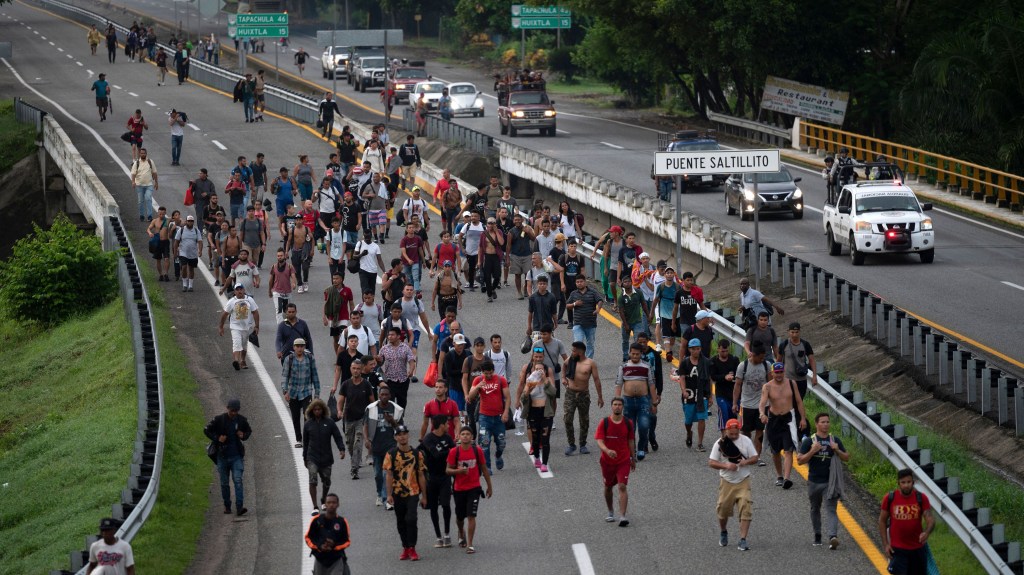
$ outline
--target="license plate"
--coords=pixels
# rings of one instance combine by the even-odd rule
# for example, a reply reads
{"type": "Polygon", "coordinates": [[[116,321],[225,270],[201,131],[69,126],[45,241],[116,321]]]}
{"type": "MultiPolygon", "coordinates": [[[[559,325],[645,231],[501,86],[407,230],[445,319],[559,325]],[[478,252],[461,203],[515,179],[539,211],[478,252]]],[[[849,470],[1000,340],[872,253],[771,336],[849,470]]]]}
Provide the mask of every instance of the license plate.
{"type": "Polygon", "coordinates": [[[538,120],[532,119],[527,121],[529,122],[527,123],[532,124],[536,124],[540,121],[538,120]]]}
{"type": "Polygon", "coordinates": [[[709,182],[713,181],[713,176],[709,175],[703,175],[701,181],[704,182],[709,182]]]}

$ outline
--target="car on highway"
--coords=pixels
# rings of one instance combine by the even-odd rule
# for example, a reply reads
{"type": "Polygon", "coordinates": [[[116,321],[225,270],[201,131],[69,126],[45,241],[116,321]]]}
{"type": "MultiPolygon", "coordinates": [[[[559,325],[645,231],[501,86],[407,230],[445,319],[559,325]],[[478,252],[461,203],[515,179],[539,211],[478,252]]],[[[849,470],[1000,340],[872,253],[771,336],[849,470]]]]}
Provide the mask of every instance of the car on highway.
{"type": "Polygon", "coordinates": [[[425,68],[425,62],[419,61],[415,61],[395,68],[389,80],[392,89],[395,96],[395,103],[399,104],[404,101],[408,102],[410,99],[410,94],[414,88],[418,83],[428,81],[431,79],[425,68]]]}
{"type": "Polygon", "coordinates": [[[439,103],[442,96],[442,91],[447,86],[442,82],[431,81],[417,83],[413,88],[409,96],[409,107],[415,109],[421,93],[427,106],[427,113],[432,114],[438,113],[439,109],[439,103]]]}
{"type": "Polygon", "coordinates": [[[346,65],[346,78],[349,85],[354,84],[353,73],[355,66],[358,62],[359,58],[371,56],[376,56],[385,57],[385,49],[381,46],[368,46],[362,45],[360,46],[352,46],[349,59],[346,65]]]}
{"type": "Polygon", "coordinates": [[[757,184],[757,194],[760,198],[759,216],[768,213],[791,213],[794,219],[802,219],[804,211],[803,191],[796,185],[803,179],[793,177],[787,168],[783,167],[779,172],[734,174],[726,180],[724,196],[728,216],[738,212],[742,221],[753,218],[756,203],[754,189],[755,179],[757,184]]]}
{"type": "MultiPolygon", "coordinates": [[[[665,146],[665,151],[713,151],[722,150],[713,131],[701,132],[697,130],[681,130],[672,135],[671,141],[665,146]]],[[[718,187],[723,185],[729,177],[729,174],[716,174],[706,175],[682,176],[687,189],[698,187],[718,187]]]]}
{"type": "Polygon", "coordinates": [[[366,56],[358,59],[352,73],[354,90],[366,92],[367,88],[376,87],[384,88],[386,81],[387,67],[387,59],[382,56],[366,56]]]}
{"type": "Polygon", "coordinates": [[[556,127],[557,113],[554,107],[554,101],[549,99],[548,95],[545,91],[535,90],[512,90],[504,95],[503,100],[499,102],[498,113],[501,134],[507,134],[511,137],[515,137],[521,129],[538,129],[541,135],[552,137],[556,136],[556,127]]]}
{"type": "Polygon", "coordinates": [[[842,249],[847,247],[853,265],[862,265],[867,254],[918,253],[922,263],[932,263],[935,255],[935,236],[932,217],[924,213],[932,209],[931,203],[920,203],[912,189],[898,180],[888,181],[875,180],[853,183],[843,186],[834,202],[827,202],[823,209],[823,227],[829,254],[835,256],[841,255],[842,249]]]}
{"type": "Polygon", "coordinates": [[[351,56],[351,49],[347,46],[328,46],[323,53],[321,58],[322,74],[324,78],[334,78],[339,74],[344,75],[348,75],[347,68],[348,62],[351,56]]]}
{"type": "Polygon", "coordinates": [[[474,117],[483,117],[485,113],[482,93],[478,90],[474,84],[466,82],[458,82],[448,84],[449,93],[451,100],[452,116],[465,115],[470,115],[474,117]]]}

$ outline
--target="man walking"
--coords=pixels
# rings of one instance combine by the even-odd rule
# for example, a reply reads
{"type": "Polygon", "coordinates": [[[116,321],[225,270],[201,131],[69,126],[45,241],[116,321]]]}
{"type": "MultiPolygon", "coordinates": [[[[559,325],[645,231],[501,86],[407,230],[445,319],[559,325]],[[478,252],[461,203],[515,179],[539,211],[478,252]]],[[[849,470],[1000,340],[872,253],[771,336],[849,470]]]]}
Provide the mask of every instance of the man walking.
{"type": "Polygon", "coordinates": [[[898,471],[898,489],[890,492],[883,498],[878,524],[884,552],[889,560],[889,572],[895,575],[926,575],[929,552],[927,544],[928,539],[935,526],[935,522],[928,497],[914,488],[915,479],[912,470],[905,468],[898,471]]]}
{"type": "Polygon", "coordinates": [[[751,496],[750,466],[758,462],[758,455],[749,437],[740,434],[740,423],[735,419],[730,419],[726,425],[725,436],[716,441],[709,456],[709,467],[719,471],[720,479],[716,509],[720,527],[719,545],[723,547],[728,546],[728,521],[736,509],[739,513],[740,537],[738,547],[739,551],[749,551],[747,539],[752,518],[753,502],[751,496]]]}
{"type": "Polygon", "coordinates": [[[636,455],[639,462],[645,458],[648,445],[649,416],[652,412],[656,412],[660,399],[655,385],[653,371],[648,364],[640,361],[644,350],[637,344],[633,344],[629,351],[629,360],[620,366],[615,384],[615,396],[623,398],[624,412],[625,416],[632,421],[639,435],[636,455]]]}
{"type": "Polygon", "coordinates": [[[349,525],[346,519],[337,514],[339,499],[335,493],[330,493],[326,496],[323,511],[312,519],[305,535],[305,541],[314,558],[313,575],[350,575],[345,550],[351,545],[349,525]]]}
{"type": "Polygon", "coordinates": [[[175,230],[173,253],[179,258],[181,269],[182,291],[192,292],[195,270],[198,266],[202,243],[203,232],[197,227],[194,215],[187,215],[185,225],[175,230]]]}
{"type": "Polygon", "coordinates": [[[204,434],[218,445],[216,462],[220,478],[221,492],[224,505],[224,514],[231,514],[231,493],[229,479],[233,479],[235,492],[236,514],[241,516],[247,513],[244,503],[243,476],[245,447],[243,443],[251,436],[252,430],[246,418],[240,415],[240,400],[232,399],[227,402],[226,412],[215,417],[204,429],[204,434]]]}
{"type": "Polygon", "coordinates": [[[586,345],[586,356],[593,359],[595,351],[595,342],[597,326],[597,316],[602,309],[603,303],[599,294],[595,291],[589,288],[586,277],[581,272],[575,279],[576,290],[572,292],[566,304],[566,308],[572,310],[573,330],[574,341],[583,341],[586,345]]]}
{"type": "MultiPolygon", "coordinates": [[[[387,497],[383,467],[385,456],[396,444],[395,431],[402,423],[404,412],[402,407],[391,401],[391,390],[385,385],[381,385],[378,389],[378,400],[368,405],[363,418],[363,434],[365,438],[366,447],[371,451],[373,458],[375,485],[377,492],[376,506],[381,506],[387,497]]],[[[386,510],[393,510],[393,503],[386,503],[386,510]]]]}
{"type": "Polygon", "coordinates": [[[504,468],[503,454],[505,447],[505,423],[509,420],[511,403],[508,382],[504,377],[495,375],[494,366],[490,359],[485,358],[480,365],[482,373],[473,380],[467,396],[467,403],[475,403],[479,398],[479,416],[478,420],[479,436],[478,443],[483,450],[488,471],[491,467],[490,446],[493,440],[495,444],[495,465],[499,471],[504,468]]]}
{"type": "Polygon", "coordinates": [[[333,101],[333,94],[330,92],[326,92],[323,100],[318,104],[318,114],[319,120],[318,124],[322,129],[322,136],[325,140],[329,140],[332,133],[335,114],[341,114],[336,102],[333,101]]]}
{"type": "Polygon", "coordinates": [[[797,463],[808,465],[808,495],[810,502],[810,512],[814,538],[813,545],[818,546],[822,545],[821,507],[824,501],[826,516],[826,527],[829,538],[829,550],[836,550],[839,544],[837,506],[839,500],[843,498],[842,472],[840,463],[835,458],[845,462],[849,460],[850,455],[846,450],[841,440],[830,434],[830,417],[828,413],[818,413],[815,418],[816,431],[814,435],[803,438],[797,463]]]}
{"type": "MultiPolygon", "coordinates": [[[[366,408],[375,400],[373,388],[362,376],[363,363],[359,358],[350,363],[350,376],[342,382],[338,391],[338,412],[342,417],[342,423],[347,450],[351,453],[351,466],[350,475],[352,480],[358,480],[358,473],[362,460],[364,439],[363,426],[363,417],[366,412],[366,408]]],[[[335,394],[336,389],[332,386],[331,395],[335,394]]]]}
{"type": "Polygon", "coordinates": [[[805,397],[808,389],[808,380],[812,385],[816,385],[816,376],[817,372],[813,349],[810,343],[800,337],[801,326],[799,322],[791,322],[788,326],[788,338],[778,344],[779,360],[785,364],[786,368],[785,376],[796,383],[801,398],[805,397]]]}
{"type": "MultiPolygon", "coordinates": [[[[751,347],[751,354],[747,359],[740,363],[735,373],[734,379],[732,409],[733,413],[740,415],[743,434],[752,438],[759,457],[763,446],[764,425],[759,416],[759,406],[762,390],[771,376],[772,365],[765,360],[765,348],[761,342],[755,342],[751,347]]],[[[758,466],[765,466],[765,462],[758,460],[758,466]]]]}
{"type": "Polygon", "coordinates": [[[564,454],[569,457],[576,451],[574,422],[575,412],[579,412],[579,454],[590,454],[586,443],[589,431],[590,391],[590,382],[592,378],[596,386],[597,402],[599,409],[604,407],[603,392],[597,363],[586,356],[586,345],[582,342],[573,342],[570,356],[563,371],[563,382],[566,388],[564,403],[564,421],[568,443],[564,454]]]}
{"type": "Polygon", "coordinates": [[[475,554],[476,550],[473,543],[476,529],[476,518],[481,494],[490,499],[493,494],[490,472],[484,464],[484,456],[481,449],[473,443],[473,430],[466,425],[460,429],[458,445],[449,452],[446,462],[446,474],[454,477],[453,496],[455,504],[456,519],[459,532],[459,546],[466,549],[466,554],[475,554]],[[480,481],[482,475],[487,484],[486,492],[482,491],[480,481]]]}
{"type": "Polygon", "coordinates": [[[89,554],[89,564],[86,573],[90,574],[94,572],[106,574],[118,574],[135,575],[133,551],[129,543],[115,536],[119,524],[114,518],[105,518],[100,521],[99,528],[101,538],[90,545],[89,554]]]}
{"type": "Polygon", "coordinates": [[[600,463],[604,485],[604,495],[608,512],[606,521],[610,523],[615,522],[613,488],[617,486],[619,495],[619,527],[625,527],[630,524],[626,516],[628,501],[627,485],[630,472],[636,469],[638,455],[636,448],[634,423],[624,417],[624,400],[620,397],[614,397],[611,402],[612,415],[605,418],[598,424],[595,439],[602,453],[600,463]]]}
{"type": "Polygon", "coordinates": [[[313,340],[307,323],[297,316],[297,305],[289,302],[285,310],[284,319],[278,324],[275,336],[275,346],[277,358],[282,362],[287,355],[293,353],[294,343],[297,339],[303,339],[308,353],[313,353],[313,340]]]}
{"type": "Polygon", "coordinates": [[[646,318],[649,314],[646,300],[643,294],[634,290],[632,281],[629,276],[622,276],[621,281],[622,290],[619,296],[616,308],[621,322],[621,337],[622,361],[627,361],[629,347],[638,334],[646,332],[647,328],[646,318]]]}
{"type": "Polygon", "coordinates": [[[158,243],[155,250],[151,249],[153,256],[156,261],[156,267],[158,274],[158,281],[170,281],[169,275],[171,258],[171,249],[169,235],[172,222],[167,215],[167,208],[161,205],[158,209],[157,218],[151,221],[147,227],[147,232],[151,243],[156,235],[158,243]]]}
{"type": "MultiPolygon", "coordinates": [[[[420,449],[423,454],[427,472],[426,494],[427,503],[437,540],[435,548],[451,548],[450,530],[452,482],[445,472],[448,454],[456,446],[449,429],[454,419],[444,415],[435,415],[430,418],[432,432],[421,438],[420,449]],[[440,522],[439,507],[443,513],[444,530],[442,535],[440,522]]],[[[438,381],[438,389],[447,389],[443,382],[438,381]]]]}
{"type": "Polygon", "coordinates": [[[397,445],[389,451],[385,457],[383,465],[386,473],[387,504],[394,507],[398,533],[404,548],[399,560],[419,561],[419,556],[415,549],[418,536],[417,513],[417,502],[425,508],[427,504],[424,455],[421,451],[413,449],[409,442],[409,429],[401,424],[395,429],[394,434],[397,445]]]}
{"type": "Polygon", "coordinates": [[[402,161],[402,185],[403,189],[408,189],[415,185],[415,180],[417,171],[422,165],[422,161],[419,148],[414,142],[415,138],[413,134],[408,134],[405,142],[399,150],[399,156],[402,161]]]}
{"type": "Polygon", "coordinates": [[[184,134],[183,128],[187,122],[182,114],[172,108],[168,119],[168,123],[170,128],[171,142],[171,151],[172,159],[171,166],[179,166],[184,134]]]}
{"type": "Polygon", "coordinates": [[[152,221],[152,201],[153,195],[159,188],[157,170],[148,156],[145,148],[139,148],[138,153],[140,157],[132,162],[130,173],[131,177],[131,184],[137,195],[139,216],[139,221],[152,221]]]}
{"type": "Polygon", "coordinates": [[[416,356],[402,338],[402,329],[393,326],[387,333],[387,343],[381,346],[376,359],[381,366],[381,372],[387,385],[391,389],[396,401],[402,408],[406,408],[410,380],[415,373],[416,367],[416,356]]]}
{"type": "Polygon", "coordinates": [[[257,305],[252,297],[246,294],[245,286],[237,283],[234,287],[234,296],[225,303],[219,324],[219,335],[223,337],[225,320],[230,316],[230,327],[232,342],[233,368],[237,371],[243,368],[248,369],[246,359],[248,339],[250,334],[258,334],[260,317],[257,305]]]}
{"type": "Polygon", "coordinates": [[[302,427],[300,420],[312,400],[320,396],[320,384],[315,361],[312,352],[307,351],[305,338],[296,338],[293,343],[294,353],[286,357],[283,363],[281,388],[287,405],[291,414],[296,440],[295,448],[303,448],[302,427]]]}
{"type": "Polygon", "coordinates": [[[772,456],[777,475],[776,485],[788,490],[794,485],[790,479],[793,461],[793,453],[797,444],[797,432],[792,425],[795,409],[799,417],[799,429],[804,430],[807,426],[806,416],[803,403],[797,391],[794,383],[784,377],[785,366],[780,361],[773,364],[773,379],[763,387],[759,407],[761,422],[765,424],[765,430],[772,452],[772,456]],[[784,449],[785,455],[780,454],[784,449]]]}
{"type": "Polygon", "coordinates": [[[330,491],[332,468],[334,460],[330,445],[333,440],[338,450],[340,459],[345,459],[345,446],[341,433],[333,419],[329,417],[326,403],[316,397],[306,409],[306,422],[303,428],[302,440],[303,450],[303,460],[309,475],[309,491],[313,507],[313,516],[319,514],[317,495],[318,478],[323,484],[323,494],[318,504],[326,509],[326,498],[330,491]]]}

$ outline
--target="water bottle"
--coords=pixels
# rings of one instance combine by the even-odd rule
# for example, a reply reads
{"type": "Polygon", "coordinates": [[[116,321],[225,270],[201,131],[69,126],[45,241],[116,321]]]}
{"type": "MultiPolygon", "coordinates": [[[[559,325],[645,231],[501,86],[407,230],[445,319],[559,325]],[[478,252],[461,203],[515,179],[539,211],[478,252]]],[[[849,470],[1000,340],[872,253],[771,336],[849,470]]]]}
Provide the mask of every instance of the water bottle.
{"type": "Polygon", "coordinates": [[[514,414],[514,419],[516,431],[514,435],[521,436],[525,435],[525,421],[521,418],[522,413],[522,409],[517,409],[514,414]]]}

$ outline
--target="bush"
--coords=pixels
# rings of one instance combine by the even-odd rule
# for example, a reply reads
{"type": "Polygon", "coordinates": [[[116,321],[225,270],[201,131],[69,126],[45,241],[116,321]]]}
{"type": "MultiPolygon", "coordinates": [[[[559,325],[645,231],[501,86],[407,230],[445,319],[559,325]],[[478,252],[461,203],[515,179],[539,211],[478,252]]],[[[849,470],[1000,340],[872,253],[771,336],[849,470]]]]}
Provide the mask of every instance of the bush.
{"type": "Polygon", "coordinates": [[[33,233],[17,241],[10,258],[0,264],[0,301],[10,316],[21,321],[34,322],[47,326],[57,325],[73,316],[90,312],[115,298],[117,294],[117,282],[115,270],[117,253],[104,252],[99,237],[84,234],[63,214],[59,214],[49,230],[44,230],[35,224],[33,233]]]}
{"type": "Polygon", "coordinates": [[[572,49],[567,46],[548,51],[548,65],[551,71],[560,74],[564,83],[569,84],[575,84],[577,81],[577,76],[580,72],[580,67],[573,61],[572,54],[572,49]]]}

